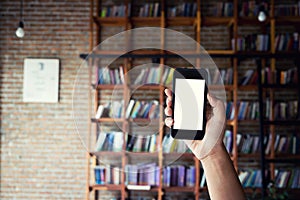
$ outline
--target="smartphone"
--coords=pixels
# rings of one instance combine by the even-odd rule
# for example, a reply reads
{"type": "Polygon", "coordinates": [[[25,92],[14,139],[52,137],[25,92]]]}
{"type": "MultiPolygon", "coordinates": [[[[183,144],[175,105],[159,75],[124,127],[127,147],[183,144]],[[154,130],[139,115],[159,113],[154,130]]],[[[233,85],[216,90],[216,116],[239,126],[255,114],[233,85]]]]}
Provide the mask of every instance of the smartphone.
{"type": "Polygon", "coordinates": [[[205,134],[206,122],[207,88],[206,79],[207,81],[207,73],[205,69],[185,68],[178,68],[174,71],[173,82],[172,114],[174,121],[173,125],[171,128],[171,136],[176,139],[202,140],[205,134]]]}

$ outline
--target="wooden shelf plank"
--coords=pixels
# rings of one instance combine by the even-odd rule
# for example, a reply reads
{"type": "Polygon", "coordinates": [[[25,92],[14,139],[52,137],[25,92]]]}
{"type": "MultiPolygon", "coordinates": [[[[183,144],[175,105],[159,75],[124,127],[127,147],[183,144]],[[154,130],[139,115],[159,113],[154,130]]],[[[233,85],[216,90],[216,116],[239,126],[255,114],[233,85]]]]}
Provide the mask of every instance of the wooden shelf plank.
{"type": "Polygon", "coordinates": [[[131,118],[127,120],[131,123],[145,124],[154,123],[154,125],[158,125],[160,121],[159,118],[149,119],[151,118],[131,118]]]}
{"type": "Polygon", "coordinates": [[[258,19],[258,17],[239,17],[237,21],[238,25],[241,26],[265,26],[270,24],[271,19],[268,16],[267,19],[265,21],[261,22],[258,19]]]}
{"type": "Polygon", "coordinates": [[[116,122],[123,122],[126,120],[122,118],[101,118],[97,119],[93,118],[90,120],[93,122],[107,122],[111,123],[116,122]]]}
{"type": "Polygon", "coordinates": [[[234,18],[232,17],[217,17],[210,16],[206,17],[203,17],[201,22],[202,22],[201,26],[214,26],[221,25],[230,26],[234,24],[234,18]]]}
{"type": "Polygon", "coordinates": [[[263,84],[262,86],[263,88],[278,89],[298,89],[299,85],[295,84],[263,84]]]}
{"type": "Polygon", "coordinates": [[[124,26],[126,25],[127,17],[100,17],[94,16],[93,19],[95,23],[99,26],[124,26]]]}
{"type": "Polygon", "coordinates": [[[195,192],[195,187],[189,187],[183,186],[185,187],[176,186],[172,186],[168,187],[164,186],[163,187],[162,189],[166,192],[195,192]]]}
{"type": "Polygon", "coordinates": [[[158,157],[158,152],[135,152],[127,151],[126,154],[127,156],[140,157],[148,158],[152,157],[150,158],[154,158],[158,157]]]}
{"type": "Polygon", "coordinates": [[[182,153],[173,152],[169,153],[165,153],[164,151],[163,155],[164,159],[178,157],[183,157],[189,159],[193,159],[195,157],[193,153],[186,152],[182,153]]]}
{"type": "Polygon", "coordinates": [[[270,121],[272,120],[266,120],[264,121],[264,125],[273,125],[288,126],[300,126],[300,119],[296,119],[294,120],[276,120],[270,121]]]}
{"type": "Polygon", "coordinates": [[[243,91],[257,91],[258,90],[258,86],[256,85],[240,85],[239,87],[238,85],[238,90],[243,91]]]}
{"type": "Polygon", "coordinates": [[[226,91],[230,91],[234,89],[234,86],[232,85],[209,85],[208,88],[210,90],[221,90],[225,89],[226,91]]]}
{"type": "Polygon", "coordinates": [[[300,16],[281,16],[279,17],[275,17],[274,20],[275,18],[275,23],[278,25],[285,25],[290,24],[299,25],[300,21],[300,16]]]}
{"type": "Polygon", "coordinates": [[[161,18],[159,17],[132,17],[129,19],[130,21],[133,25],[134,26],[154,26],[159,27],[161,22],[161,18]]]}
{"type": "Polygon", "coordinates": [[[105,190],[121,191],[124,186],[121,184],[120,185],[108,184],[102,185],[97,184],[89,186],[94,190],[103,190],[107,191],[105,190]]]}
{"type": "Polygon", "coordinates": [[[106,151],[101,151],[97,152],[92,152],[90,153],[95,156],[99,156],[103,157],[101,156],[117,157],[121,157],[125,154],[122,152],[106,151]]]}
{"type": "Polygon", "coordinates": [[[168,17],[166,20],[167,26],[194,26],[196,22],[196,18],[194,17],[168,17]]]}
{"type": "Polygon", "coordinates": [[[207,53],[212,56],[217,55],[234,55],[234,51],[232,50],[206,50],[207,53]]]}
{"type": "Polygon", "coordinates": [[[94,85],[93,87],[98,90],[116,90],[114,89],[120,90],[124,89],[125,85],[121,84],[116,85],[112,84],[101,84],[97,85],[94,85]]]}
{"type": "Polygon", "coordinates": [[[157,84],[146,84],[142,85],[130,85],[129,89],[130,87],[130,89],[145,90],[158,90],[158,91],[163,88],[164,88],[164,86],[157,84]]]}

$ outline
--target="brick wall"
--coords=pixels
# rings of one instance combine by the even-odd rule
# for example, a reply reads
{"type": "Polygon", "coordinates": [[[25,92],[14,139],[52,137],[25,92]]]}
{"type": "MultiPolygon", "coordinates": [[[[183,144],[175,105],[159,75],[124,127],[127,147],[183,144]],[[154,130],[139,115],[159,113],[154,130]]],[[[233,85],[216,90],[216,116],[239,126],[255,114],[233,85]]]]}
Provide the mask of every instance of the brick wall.
{"type": "Polygon", "coordinates": [[[24,9],[25,35],[24,39],[18,39],[15,34],[19,19],[19,1],[2,0],[0,4],[0,83],[1,105],[0,109],[1,115],[1,155],[0,199],[83,199],[85,195],[85,152],[77,135],[72,114],[72,94],[74,82],[82,61],[78,54],[89,51],[89,1],[75,0],[70,1],[42,0],[24,0],[24,9]],[[61,62],[60,75],[60,81],[59,102],[54,104],[36,103],[22,103],[23,75],[23,60],[28,57],[36,57],[40,58],[53,57],[59,58],[61,62]]]}
{"type": "MultiPolygon", "coordinates": [[[[0,5],[0,118],[1,135],[0,150],[0,199],[84,199],[86,182],[85,169],[86,162],[85,155],[85,150],[78,136],[78,130],[84,140],[86,140],[87,126],[87,83],[86,68],[81,66],[82,61],[79,57],[79,53],[89,52],[89,1],[77,0],[24,0],[24,9],[25,35],[24,39],[18,39],[15,34],[19,19],[19,0],[1,0],[0,5]],[[23,75],[23,60],[28,57],[35,57],[42,58],[55,57],[61,60],[60,77],[59,103],[52,104],[36,103],[22,103],[23,75]],[[77,89],[74,93],[75,99],[72,99],[74,83],[77,89]],[[74,123],[73,112],[77,123],[77,130],[74,123]]],[[[213,27],[203,27],[201,33],[202,45],[207,49],[230,49],[228,28],[224,26],[217,26],[213,27]]],[[[124,28],[116,27],[104,27],[101,34],[103,40],[114,34],[119,33],[124,28]]],[[[255,63],[252,59],[241,62],[239,66],[239,78],[247,68],[255,68],[255,63]]],[[[243,100],[257,100],[257,91],[239,92],[239,98],[243,100]]],[[[175,30],[182,32],[194,38],[194,27],[169,27],[175,30]]],[[[230,59],[214,59],[219,68],[225,68],[231,65],[230,59]]],[[[167,59],[166,64],[170,66],[185,66],[186,62],[175,59],[167,59]]],[[[239,27],[239,36],[249,32],[256,32],[257,28],[249,27],[239,27]]],[[[245,132],[258,132],[258,127],[245,127],[241,126],[238,131],[245,132]]],[[[105,192],[106,199],[119,195],[115,192],[109,193],[105,192]]],[[[134,61],[134,65],[143,64],[144,60],[134,61]]],[[[232,96],[228,95],[228,100],[232,100],[232,96]]],[[[144,37],[143,42],[148,40],[144,37]]]]}

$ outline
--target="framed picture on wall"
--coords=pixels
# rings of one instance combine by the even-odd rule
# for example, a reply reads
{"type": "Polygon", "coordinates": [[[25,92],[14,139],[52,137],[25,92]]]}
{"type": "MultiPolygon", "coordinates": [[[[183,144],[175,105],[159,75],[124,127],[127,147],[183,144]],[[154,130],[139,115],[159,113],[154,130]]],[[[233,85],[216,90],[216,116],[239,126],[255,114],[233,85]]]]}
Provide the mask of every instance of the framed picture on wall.
{"type": "Polygon", "coordinates": [[[58,102],[59,94],[59,66],[60,64],[59,59],[47,58],[25,58],[24,61],[24,68],[23,91],[23,102],[42,103],[54,103],[58,102]]]}

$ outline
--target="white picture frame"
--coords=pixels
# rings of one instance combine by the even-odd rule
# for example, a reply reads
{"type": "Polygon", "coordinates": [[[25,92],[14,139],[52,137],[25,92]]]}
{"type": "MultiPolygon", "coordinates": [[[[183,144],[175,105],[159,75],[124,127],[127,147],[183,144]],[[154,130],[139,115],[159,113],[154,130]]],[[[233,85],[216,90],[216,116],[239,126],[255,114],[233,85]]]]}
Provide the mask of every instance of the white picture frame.
{"type": "Polygon", "coordinates": [[[60,64],[59,59],[47,58],[25,58],[24,61],[24,66],[23,89],[23,102],[40,103],[57,103],[59,98],[59,66],[60,64]]]}

